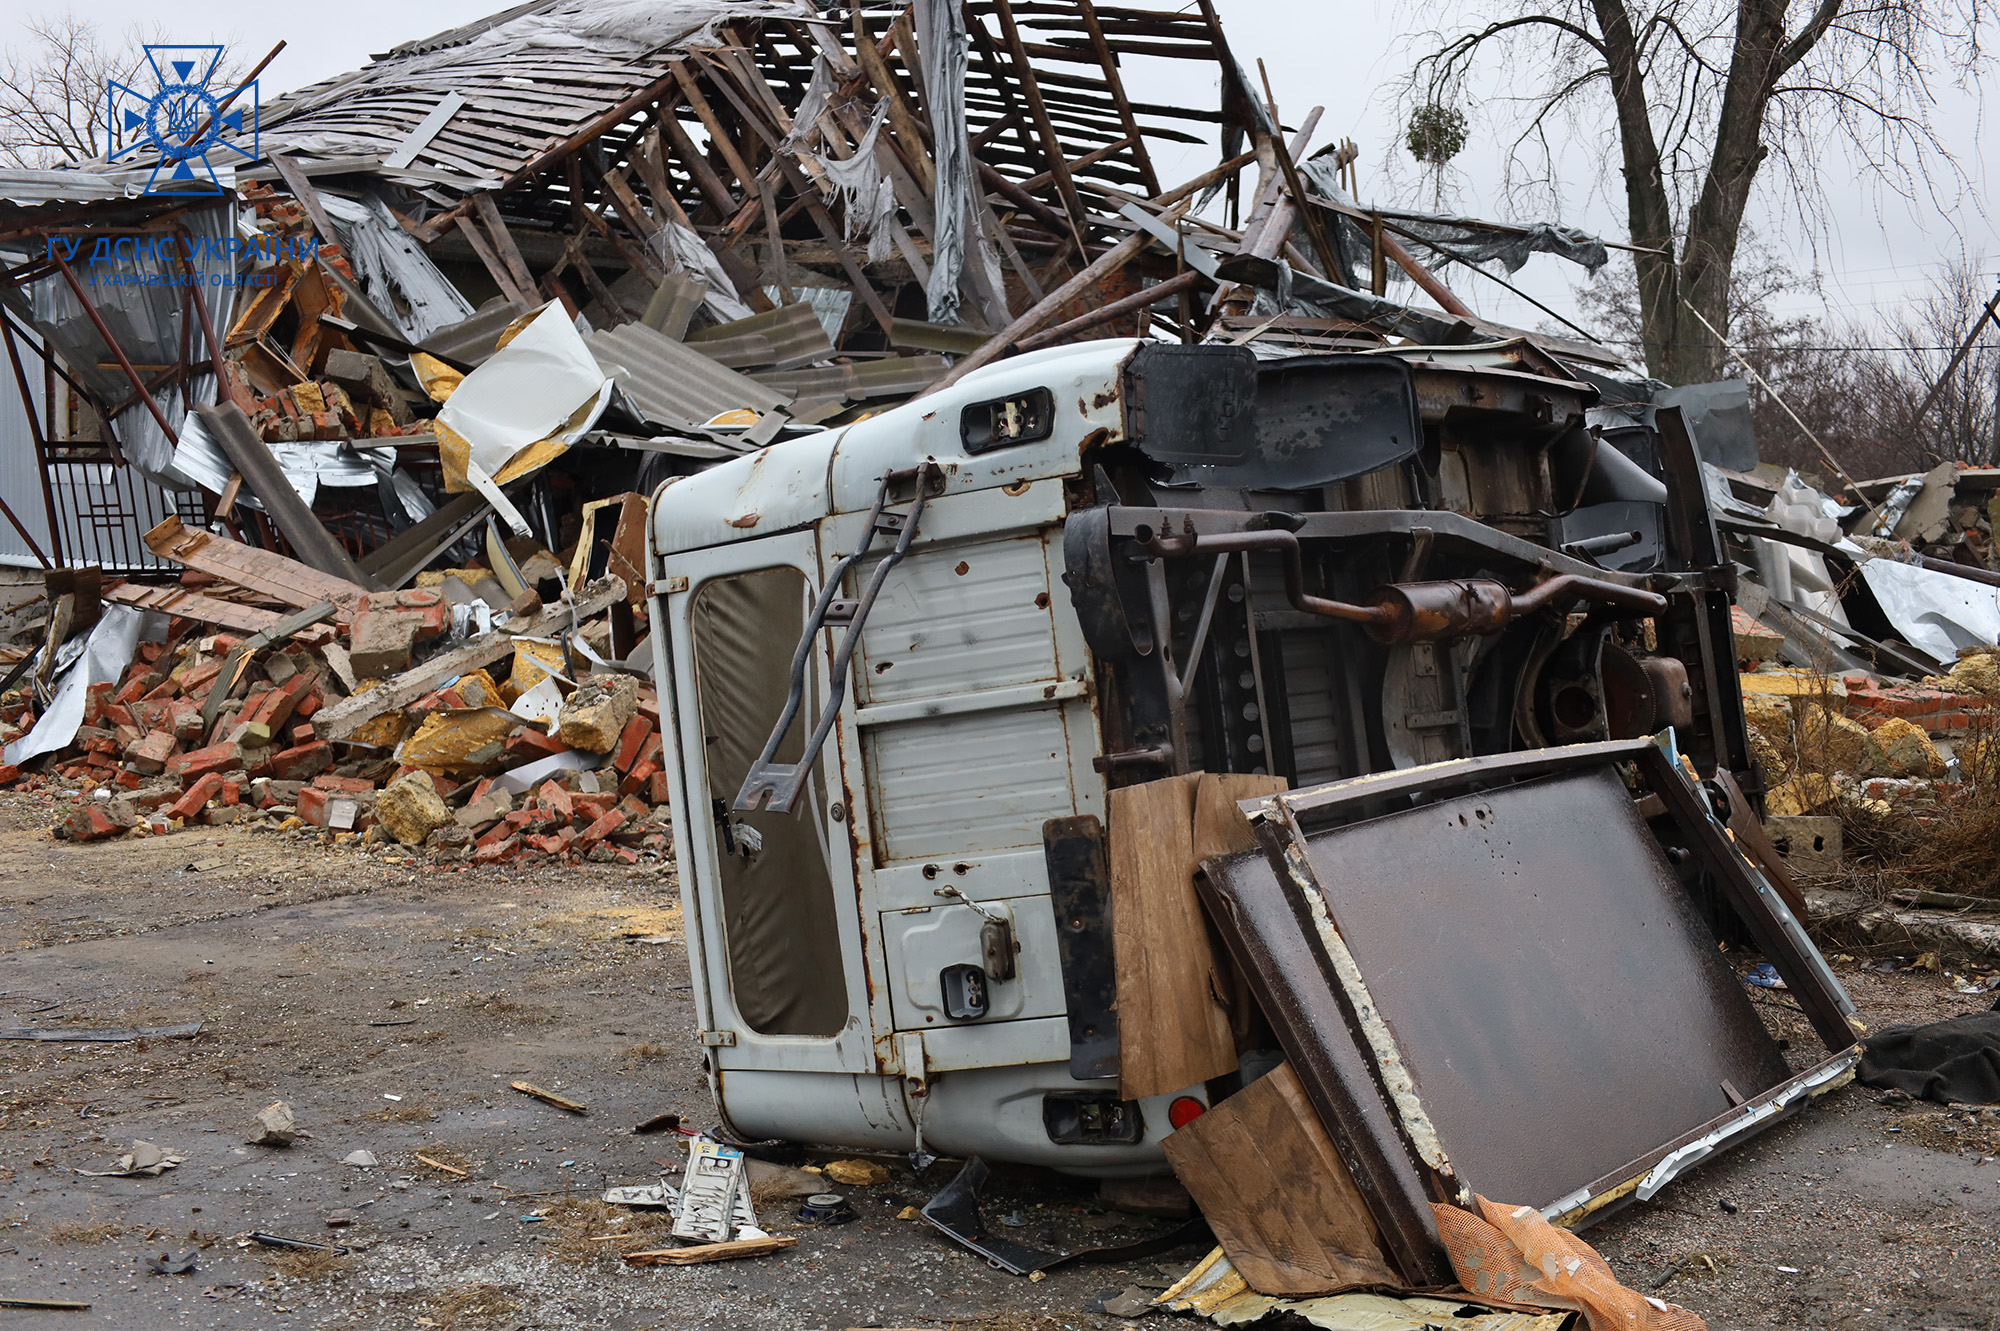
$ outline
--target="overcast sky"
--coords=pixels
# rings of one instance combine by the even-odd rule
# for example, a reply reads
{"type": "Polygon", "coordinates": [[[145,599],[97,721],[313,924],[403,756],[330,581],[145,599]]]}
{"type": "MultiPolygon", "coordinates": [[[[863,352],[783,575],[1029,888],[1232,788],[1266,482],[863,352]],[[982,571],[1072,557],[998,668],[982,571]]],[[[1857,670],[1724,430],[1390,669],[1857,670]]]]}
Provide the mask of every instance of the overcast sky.
{"type": "MultiPolygon", "coordinates": [[[[1874,311],[1890,312],[1948,260],[1964,257],[2000,269],[2000,251],[1978,98],[1941,82],[1936,119],[1972,183],[1941,215],[1869,186],[1837,153],[1827,163],[1830,227],[1815,237],[1788,217],[1772,188],[1754,202],[1750,222],[1804,270],[1817,266],[1825,278],[1825,302],[1801,288],[1784,299],[1788,311],[1864,318],[1874,311]]],[[[1217,0],[1233,47],[1253,73],[1261,55],[1285,121],[1295,123],[1315,104],[1326,107],[1312,147],[1346,136],[1357,140],[1363,200],[1405,207],[1427,203],[1408,182],[1398,191],[1391,180],[1410,177],[1408,157],[1393,178],[1383,167],[1396,148],[1395,86],[1412,57],[1404,32],[1410,10],[1389,0],[1217,0]]],[[[263,77],[264,98],[353,68],[397,43],[448,29],[504,7],[505,0],[344,0],[333,10],[299,5],[252,6],[194,1],[167,10],[138,0],[93,0],[85,9],[109,33],[140,22],[174,42],[226,41],[241,64],[252,65],[281,38],[290,43],[263,77]]],[[[1501,196],[1497,134],[1477,121],[1460,165],[1459,210],[1504,220],[1558,220],[1623,240],[1623,205],[1616,178],[1601,179],[1596,145],[1574,144],[1565,163],[1563,215],[1513,218],[1501,196]]],[[[1135,99],[1215,105],[1213,78],[1189,79],[1186,62],[1137,61],[1129,74],[1135,99]]],[[[1532,328],[1547,317],[1483,278],[1458,272],[1450,283],[1481,315],[1532,328]]],[[[1513,281],[1551,306],[1574,315],[1572,288],[1582,271],[1553,257],[1536,256],[1513,281]]],[[[0,21],[0,41],[19,50],[28,39],[21,25],[27,13],[61,12],[62,6],[19,0],[0,21]]],[[[1188,148],[1179,161],[1170,151],[1157,160],[1163,182],[1187,177],[1213,163],[1207,148],[1188,148]]]]}

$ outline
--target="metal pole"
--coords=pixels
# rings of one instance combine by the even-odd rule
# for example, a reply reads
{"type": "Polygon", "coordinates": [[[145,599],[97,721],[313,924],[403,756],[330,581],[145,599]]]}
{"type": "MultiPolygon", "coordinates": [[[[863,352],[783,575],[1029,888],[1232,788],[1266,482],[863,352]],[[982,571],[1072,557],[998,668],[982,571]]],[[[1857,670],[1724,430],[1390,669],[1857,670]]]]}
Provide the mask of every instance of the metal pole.
{"type": "Polygon", "coordinates": [[[1912,427],[1919,424],[1942,391],[1951,374],[1957,369],[1970,350],[1979,333],[1989,319],[2000,325],[2000,315],[1996,315],[1996,307],[2000,307],[2000,290],[1996,290],[1979,317],[1975,319],[1970,330],[1945,369],[1934,383],[1913,418],[1912,427]]]}
{"type": "MultiPolygon", "coordinates": [[[[20,392],[23,409],[28,421],[38,461],[50,542],[57,555],[61,559],[62,543],[50,481],[47,443],[13,333],[10,320],[0,319],[0,338],[4,340],[20,392]]],[[[54,567],[36,546],[9,508],[6,515],[20,531],[45,567],[54,567]]]]}
{"type": "MultiPolygon", "coordinates": [[[[57,256],[55,260],[66,281],[86,312],[99,335],[114,355],[126,376],[162,429],[170,443],[178,445],[178,435],[149,391],[122,347],[83,288],[66,259],[57,256]]],[[[113,462],[124,465],[124,458],[114,441],[112,445],[113,462]]]]}

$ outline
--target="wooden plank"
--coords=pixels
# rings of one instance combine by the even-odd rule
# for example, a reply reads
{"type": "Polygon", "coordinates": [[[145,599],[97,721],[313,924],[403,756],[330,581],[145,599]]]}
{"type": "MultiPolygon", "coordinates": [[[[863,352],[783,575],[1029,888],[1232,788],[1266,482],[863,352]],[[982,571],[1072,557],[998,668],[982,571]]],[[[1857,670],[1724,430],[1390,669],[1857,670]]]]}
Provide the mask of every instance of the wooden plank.
{"type": "Polygon", "coordinates": [[[626,1254],[624,1260],[635,1265],[663,1265],[684,1266],[767,1254],[796,1246],[799,1240],[792,1236],[767,1236],[762,1238],[733,1240],[728,1242],[638,1252],[626,1254]]]}
{"type": "Polygon", "coordinates": [[[1209,1222],[1225,1254],[1254,1291],[1268,1296],[1315,1297],[1366,1286],[1404,1286],[1383,1255],[1377,1230],[1359,1190],[1287,1062],[1163,1139],[1162,1145],[1174,1172],[1209,1222]]]}
{"type": "Polygon", "coordinates": [[[318,235],[326,244],[339,244],[339,236],[334,230],[319,195],[306,176],[284,153],[274,151],[268,154],[268,159],[296,200],[304,207],[318,235]]]}
{"type": "MultiPolygon", "coordinates": [[[[519,291],[530,294],[536,289],[532,273],[499,210],[493,194],[489,191],[475,195],[472,201],[491,238],[495,253],[505,265],[519,291]]],[[[523,302],[532,305],[533,300],[523,302]]]]}
{"type": "Polygon", "coordinates": [[[1206,924],[1192,881],[1197,861],[1193,839],[1198,773],[1121,788],[1110,793],[1108,838],[1120,1035],[1120,1097],[1133,1100],[1180,1091],[1236,1070],[1238,1063],[1227,1011],[1218,1000],[1218,980],[1206,924]]]}
{"type": "Polygon", "coordinates": [[[587,1115],[589,1111],[587,1106],[577,1101],[524,1081],[514,1080],[509,1083],[512,1089],[548,1104],[579,1115],[587,1115]]]}
{"type": "Polygon", "coordinates": [[[262,592],[287,605],[302,609],[326,600],[334,603],[338,622],[351,619],[365,590],[356,584],[320,572],[296,560],[206,532],[186,528],[178,517],[169,517],[145,535],[147,545],[157,556],[212,574],[235,585],[262,592]]]}
{"type": "Polygon", "coordinates": [[[889,99],[889,125],[892,135],[897,141],[923,194],[928,197],[934,190],[934,166],[925,147],[925,141],[903,87],[895,78],[880,55],[874,39],[867,32],[860,6],[855,6],[852,16],[856,41],[856,53],[863,73],[880,94],[889,99]]]}
{"type": "MultiPolygon", "coordinates": [[[[340,738],[376,717],[401,708],[439,687],[444,681],[488,665],[514,652],[514,634],[497,630],[456,649],[439,654],[376,687],[320,710],[313,716],[316,736],[326,739],[340,738]]],[[[590,585],[578,599],[574,612],[577,620],[597,614],[628,595],[624,579],[608,577],[590,585]]],[[[570,608],[560,607],[547,611],[518,630],[522,636],[548,637],[572,625],[570,608]]]]}
{"type": "Polygon", "coordinates": [[[276,612],[204,595],[173,586],[151,586],[127,582],[108,589],[103,594],[107,600],[246,632],[256,632],[280,621],[282,616],[276,612]]]}
{"type": "MultiPolygon", "coordinates": [[[[735,198],[680,123],[678,117],[670,111],[660,115],[658,128],[664,132],[678,159],[687,170],[707,201],[721,215],[731,214],[738,205],[735,198]]],[[[642,175],[658,203],[661,189],[642,165],[642,175]]]]}
{"type": "Polygon", "coordinates": [[[794,164],[779,157],[778,162],[795,192],[804,202],[808,212],[847,274],[853,291],[863,299],[886,336],[894,323],[892,314],[849,251],[839,228],[821,202],[809,183],[803,180],[794,164]]]}
{"type": "Polygon", "coordinates": [[[733,139],[724,128],[698,85],[684,57],[671,61],[671,72],[680,85],[689,105],[709,132],[713,147],[721,153],[725,163],[747,190],[755,176],[739,153],[733,139]]]}
{"type": "Polygon", "coordinates": [[[517,284],[514,275],[500,259],[486,238],[482,235],[475,219],[469,215],[460,215],[455,220],[456,228],[485,268],[506,300],[531,307],[541,303],[533,298],[532,285],[525,293],[517,284]]]}

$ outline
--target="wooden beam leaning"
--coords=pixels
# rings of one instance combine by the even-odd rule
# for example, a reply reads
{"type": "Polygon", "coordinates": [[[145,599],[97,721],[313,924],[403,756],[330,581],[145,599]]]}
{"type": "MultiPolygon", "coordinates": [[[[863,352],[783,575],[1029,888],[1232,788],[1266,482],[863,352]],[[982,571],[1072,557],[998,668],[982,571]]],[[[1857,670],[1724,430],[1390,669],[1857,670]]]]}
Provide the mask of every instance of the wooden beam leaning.
{"type": "Polygon", "coordinates": [[[507,268],[518,288],[525,293],[532,293],[536,287],[531,271],[513,238],[491,192],[483,192],[474,196],[472,202],[488,232],[495,252],[507,268]]]}
{"type": "Polygon", "coordinates": [[[935,171],[915,114],[908,103],[903,89],[890,71],[865,27],[861,5],[853,9],[856,52],[862,73],[881,95],[889,99],[889,126],[915,179],[927,197],[935,190],[935,171]]]}
{"type": "Polygon", "coordinates": [[[851,254],[838,226],[822,204],[813,188],[791,162],[781,158],[778,162],[786,177],[843,267],[853,287],[854,292],[862,298],[886,335],[891,333],[893,322],[892,314],[851,254]]]}
{"type": "Polygon", "coordinates": [[[214,575],[237,586],[259,592],[300,609],[326,600],[335,603],[337,620],[351,618],[365,589],[353,583],[322,573],[296,560],[203,531],[187,529],[177,517],[169,517],[146,534],[145,541],[155,555],[214,575]]]}
{"type": "Polygon", "coordinates": [[[1116,55],[1110,47],[1098,18],[1093,0],[1075,0],[1093,49],[1104,71],[1107,86],[1118,109],[1148,194],[1157,195],[1160,189],[1155,170],[1143,140],[1143,134],[1118,72],[1116,55]]]}
{"type": "Polygon", "coordinates": [[[456,228],[485,268],[504,298],[531,308],[541,302],[534,297],[534,287],[532,282],[524,289],[509,268],[500,258],[471,215],[463,213],[453,220],[456,228]]]}

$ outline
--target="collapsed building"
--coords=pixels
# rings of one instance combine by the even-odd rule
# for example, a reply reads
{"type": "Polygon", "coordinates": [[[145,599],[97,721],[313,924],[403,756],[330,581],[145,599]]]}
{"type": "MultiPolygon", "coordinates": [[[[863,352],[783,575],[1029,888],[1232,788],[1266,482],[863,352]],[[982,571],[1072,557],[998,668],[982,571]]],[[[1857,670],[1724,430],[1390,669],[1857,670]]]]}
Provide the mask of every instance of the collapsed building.
{"type": "MultiPolygon", "coordinates": [[[[1223,1243],[1198,1299],[1449,1284],[1448,1216],[1483,1194],[1580,1226],[1845,1081],[1858,1058],[1851,1004],[1803,931],[1804,901],[1764,831],[1732,612],[1783,618],[1786,651],[1907,678],[1994,634],[1978,617],[1911,606],[1908,571],[1962,582],[1967,574],[1856,546],[1817,524],[1853,513],[1792,486],[1760,502],[1726,394],[1659,391],[1599,344],[1480,321],[1437,275],[1549,253],[1595,268],[1605,246],[1575,230],[1384,210],[1357,201],[1351,144],[1309,152],[1318,111],[1287,127],[1247,77],[1209,4],[1185,14],[1007,0],[829,12],[786,0],[606,6],[543,0],[393,51],[262,109],[260,149],[220,194],[144,193],[145,161],[0,176],[0,312],[35,486],[7,485],[9,540],[48,568],[46,625],[6,680],[6,780],[83,782],[68,834],[90,839],[261,817],[404,842],[449,860],[672,859],[682,884],[707,1076],[731,1133],[1020,1161],[1109,1176],[1176,1170],[1223,1243]],[[1753,1011],[1717,942],[1768,957],[1798,998],[1821,1048],[1784,1055],[1753,1011]],[[1548,1086],[1591,1087],[1647,1112],[1604,1115],[1552,1153],[1538,1118],[1548,1086]],[[1312,1206],[1277,1179],[1249,1198],[1245,1136],[1311,1162],[1312,1206]],[[1154,105],[1134,95],[1145,62],[1199,70],[1215,107],[1154,105]],[[1219,133],[1222,161],[1177,185],[1158,177],[1156,149],[1219,133]],[[1649,999],[1607,1017],[1600,994],[1615,982],[1649,999]],[[1796,552],[1860,568],[1843,582],[1796,552]]],[[[972,1167],[926,1214],[995,1263],[1026,1272],[1056,1259],[984,1232],[972,1167]]],[[[1868,518],[1889,542],[1937,505],[1902,485],[1868,518]]]]}

